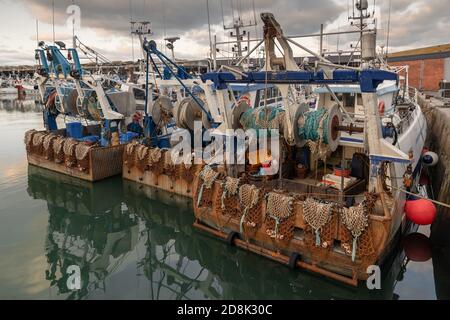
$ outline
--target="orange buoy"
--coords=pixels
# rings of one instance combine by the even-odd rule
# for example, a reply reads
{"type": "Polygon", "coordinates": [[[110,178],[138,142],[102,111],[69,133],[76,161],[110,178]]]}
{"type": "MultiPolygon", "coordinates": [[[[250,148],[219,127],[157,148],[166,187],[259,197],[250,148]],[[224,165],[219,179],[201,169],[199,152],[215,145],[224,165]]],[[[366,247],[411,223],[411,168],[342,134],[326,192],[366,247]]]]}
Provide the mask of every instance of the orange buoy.
{"type": "Polygon", "coordinates": [[[430,240],[428,237],[420,233],[412,233],[405,237],[402,244],[406,255],[409,260],[416,262],[425,262],[429,260],[432,256],[432,248],[430,240]]]}
{"type": "Polygon", "coordinates": [[[411,221],[419,225],[429,225],[433,223],[435,219],[437,214],[437,210],[435,206],[431,201],[423,199],[417,200],[410,200],[406,201],[405,208],[406,217],[411,221]]]}

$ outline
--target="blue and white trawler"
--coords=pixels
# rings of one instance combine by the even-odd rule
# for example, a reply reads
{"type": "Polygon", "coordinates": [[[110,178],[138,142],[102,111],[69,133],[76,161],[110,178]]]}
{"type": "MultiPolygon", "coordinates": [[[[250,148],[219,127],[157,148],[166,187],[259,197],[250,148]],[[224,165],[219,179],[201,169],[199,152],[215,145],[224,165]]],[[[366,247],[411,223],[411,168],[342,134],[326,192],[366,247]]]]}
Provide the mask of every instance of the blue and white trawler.
{"type": "MultiPolygon", "coordinates": [[[[229,135],[229,129],[258,130],[278,130],[280,140],[279,151],[268,142],[258,148],[259,171],[249,171],[250,154],[246,154],[247,166],[237,166],[234,162],[206,165],[194,181],[194,208],[196,219],[195,226],[241,248],[294,267],[299,267],[353,285],[369,277],[370,266],[381,265],[396,244],[399,236],[413,224],[406,219],[404,207],[410,193],[417,193],[420,188],[418,182],[424,162],[423,152],[427,128],[425,118],[414,97],[410,97],[399,74],[375,61],[376,55],[370,50],[362,51],[363,62],[359,67],[337,66],[318,54],[316,66],[301,68],[295,63],[289,43],[272,14],[263,14],[266,55],[266,67],[260,72],[218,72],[205,74],[202,79],[206,84],[213,85],[219,112],[226,120],[215,131],[216,135],[229,135]],[[229,94],[236,83],[278,88],[283,98],[282,106],[238,107],[229,94]],[[295,99],[295,87],[307,87],[315,94],[316,103],[313,108],[305,101],[295,99]],[[264,175],[264,168],[279,162],[279,167],[275,174],[264,175]],[[276,57],[273,51],[275,38],[283,49],[283,57],[276,57]]],[[[376,39],[363,31],[363,39],[376,39]]],[[[363,40],[366,45],[371,41],[363,40]]]]}

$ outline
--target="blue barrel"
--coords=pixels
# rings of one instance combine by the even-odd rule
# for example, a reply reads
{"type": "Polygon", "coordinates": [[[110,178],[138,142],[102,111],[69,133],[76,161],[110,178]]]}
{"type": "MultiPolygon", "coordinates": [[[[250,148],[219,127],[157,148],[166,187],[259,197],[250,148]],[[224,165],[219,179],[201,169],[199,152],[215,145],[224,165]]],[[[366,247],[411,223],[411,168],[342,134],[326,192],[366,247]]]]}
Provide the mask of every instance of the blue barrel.
{"type": "Polygon", "coordinates": [[[126,132],[128,133],[122,134],[120,136],[120,144],[126,144],[139,137],[139,134],[134,132],[126,132]]]}
{"type": "Polygon", "coordinates": [[[88,142],[97,143],[100,139],[100,137],[95,135],[91,135],[93,136],[86,136],[82,138],[78,139],[78,141],[84,142],[88,142]]]}
{"type": "Polygon", "coordinates": [[[66,124],[67,136],[75,139],[81,139],[83,136],[83,127],[81,123],[79,122],[71,122],[66,124]]]}

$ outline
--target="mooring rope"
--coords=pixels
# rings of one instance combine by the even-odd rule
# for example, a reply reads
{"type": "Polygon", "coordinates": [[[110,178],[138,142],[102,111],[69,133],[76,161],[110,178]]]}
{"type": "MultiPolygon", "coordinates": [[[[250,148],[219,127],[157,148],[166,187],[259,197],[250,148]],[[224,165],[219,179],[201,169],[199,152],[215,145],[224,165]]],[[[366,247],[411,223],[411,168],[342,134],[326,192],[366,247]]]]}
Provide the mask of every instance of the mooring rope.
{"type": "Polygon", "coordinates": [[[445,203],[435,200],[430,199],[426,197],[421,196],[417,194],[407,191],[403,189],[394,187],[395,186],[390,186],[390,188],[391,188],[409,195],[422,199],[427,200],[439,206],[450,208],[450,204],[445,203]]]}

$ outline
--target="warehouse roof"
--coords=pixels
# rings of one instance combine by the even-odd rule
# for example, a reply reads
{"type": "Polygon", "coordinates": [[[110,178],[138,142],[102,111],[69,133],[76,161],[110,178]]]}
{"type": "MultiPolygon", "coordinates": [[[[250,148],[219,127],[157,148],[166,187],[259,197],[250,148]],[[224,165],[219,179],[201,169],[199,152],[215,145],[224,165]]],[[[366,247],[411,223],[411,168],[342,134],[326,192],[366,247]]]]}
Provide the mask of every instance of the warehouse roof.
{"type": "Polygon", "coordinates": [[[439,45],[409,50],[403,51],[398,52],[389,54],[388,57],[389,61],[394,61],[417,60],[424,59],[443,58],[450,57],[450,44],[443,44],[439,45]]]}

